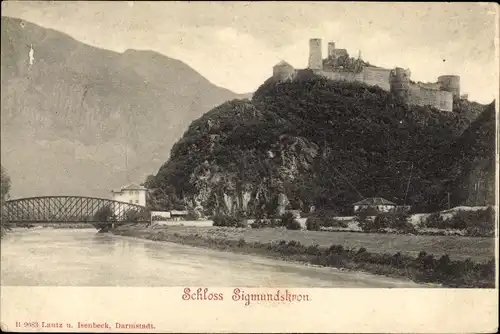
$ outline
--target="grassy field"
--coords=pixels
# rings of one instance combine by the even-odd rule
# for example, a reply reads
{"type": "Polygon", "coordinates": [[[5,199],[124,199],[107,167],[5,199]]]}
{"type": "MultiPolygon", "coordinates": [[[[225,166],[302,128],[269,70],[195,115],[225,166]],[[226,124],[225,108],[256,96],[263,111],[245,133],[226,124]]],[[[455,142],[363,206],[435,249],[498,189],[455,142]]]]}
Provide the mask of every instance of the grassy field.
{"type": "Polygon", "coordinates": [[[437,257],[447,253],[453,260],[464,260],[468,258],[478,262],[484,262],[490,260],[495,255],[495,238],[452,236],[411,235],[366,233],[343,232],[297,231],[281,229],[242,229],[222,227],[204,227],[172,226],[167,228],[159,228],[164,233],[177,233],[181,235],[198,235],[202,237],[219,238],[235,240],[242,238],[247,242],[255,242],[268,243],[273,241],[284,240],[289,241],[294,240],[306,245],[318,244],[320,246],[328,246],[336,244],[349,248],[365,248],[370,252],[393,254],[399,252],[410,255],[415,256],[422,250],[437,257]]]}

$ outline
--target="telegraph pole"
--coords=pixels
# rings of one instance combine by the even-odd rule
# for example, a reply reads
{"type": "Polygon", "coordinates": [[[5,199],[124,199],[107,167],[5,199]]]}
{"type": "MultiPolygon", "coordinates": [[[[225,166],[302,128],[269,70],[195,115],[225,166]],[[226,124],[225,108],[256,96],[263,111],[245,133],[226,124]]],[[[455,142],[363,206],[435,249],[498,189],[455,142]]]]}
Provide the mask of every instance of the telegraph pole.
{"type": "Polygon", "coordinates": [[[413,166],[413,162],[412,161],[410,172],[408,181],[406,190],[405,195],[404,201],[404,205],[406,205],[407,194],[408,194],[410,184],[412,175],[413,166]]]}

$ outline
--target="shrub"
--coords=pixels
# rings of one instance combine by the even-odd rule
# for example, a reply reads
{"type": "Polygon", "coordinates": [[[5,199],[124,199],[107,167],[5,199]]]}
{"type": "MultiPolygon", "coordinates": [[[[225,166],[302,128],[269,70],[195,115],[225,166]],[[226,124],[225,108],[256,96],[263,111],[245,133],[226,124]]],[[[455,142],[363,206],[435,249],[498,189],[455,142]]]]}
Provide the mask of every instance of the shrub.
{"type": "Polygon", "coordinates": [[[195,221],[199,219],[200,218],[200,214],[195,210],[189,207],[188,212],[185,218],[185,219],[189,221],[195,221]]]}
{"type": "Polygon", "coordinates": [[[467,235],[474,236],[493,236],[495,229],[495,222],[494,211],[492,207],[487,207],[489,208],[485,210],[471,211],[461,211],[457,212],[454,216],[444,222],[451,228],[466,229],[467,235]]]}
{"type": "Polygon", "coordinates": [[[319,248],[319,245],[315,244],[314,244],[307,247],[306,252],[309,255],[317,255],[321,252],[319,248]]]}
{"type": "Polygon", "coordinates": [[[257,219],[252,223],[249,225],[253,228],[259,229],[257,228],[267,228],[265,227],[273,228],[282,226],[280,220],[272,219],[257,219]]]}
{"type": "Polygon", "coordinates": [[[325,219],[321,224],[321,226],[326,227],[336,227],[347,228],[348,226],[347,222],[344,221],[339,219],[336,219],[332,217],[325,219]]]}
{"type": "Polygon", "coordinates": [[[294,216],[291,212],[286,212],[288,213],[283,214],[281,218],[281,226],[283,226],[287,229],[292,230],[299,230],[302,228],[301,227],[300,223],[296,220],[294,216]]]}
{"type": "Polygon", "coordinates": [[[237,223],[236,223],[235,227],[240,228],[247,228],[248,226],[248,224],[246,220],[244,219],[238,219],[237,223]]]}
{"type": "Polygon", "coordinates": [[[306,228],[309,230],[319,230],[323,227],[340,227],[345,228],[349,225],[344,221],[333,218],[337,214],[332,211],[327,211],[321,210],[323,211],[318,211],[313,213],[306,221],[306,228]]]}
{"type": "Polygon", "coordinates": [[[220,215],[220,214],[213,217],[213,226],[226,227],[237,227],[241,228],[243,227],[247,227],[247,225],[243,219],[237,217],[225,215],[220,215]]]}
{"type": "Polygon", "coordinates": [[[250,224],[251,228],[255,228],[255,229],[267,227],[269,225],[262,219],[257,219],[252,223],[250,224]]]}
{"type": "Polygon", "coordinates": [[[125,218],[127,222],[137,222],[139,218],[139,216],[137,210],[133,209],[129,209],[125,214],[125,218]]]}
{"type": "Polygon", "coordinates": [[[94,220],[98,221],[99,222],[105,222],[110,221],[114,218],[114,214],[110,206],[106,206],[99,208],[97,211],[94,215],[94,220]]]}
{"type": "Polygon", "coordinates": [[[369,230],[373,222],[371,222],[373,221],[369,218],[374,215],[372,215],[366,210],[360,210],[362,211],[358,211],[355,217],[355,222],[357,222],[360,228],[364,231],[369,230]]]}
{"type": "Polygon", "coordinates": [[[273,218],[269,220],[269,227],[278,227],[283,226],[282,223],[282,221],[274,218],[273,218]]]}
{"type": "Polygon", "coordinates": [[[238,241],[237,246],[241,248],[242,247],[247,243],[245,242],[244,238],[240,238],[238,241]]]}
{"type": "Polygon", "coordinates": [[[308,217],[306,221],[306,229],[312,231],[319,231],[321,226],[320,221],[321,220],[316,217],[308,217]]]}
{"type": "Polygon", "coordinates": [[[424,226],[422,227],[435,228],[444,228],[444,220],[441,215],[440,212],[435,212],[428,216],[424,222],[423,223],[424,226]]]}
{"type": "Polygon", "coordinates": [[[384,232],[388,229],[393,229],[401,233],[417,233],[414,227],[408,220],[408,215],[402,211],[397,213],[381,213],[377,215],[372,223],[366,222],[360,225],[363,231],[370,232],[384,232]]]}
{"type": "Polygon", "coordinates": [[[386,225],[387,222],[382,215],[381,217],[377,216],[374,220],[371,220],[368,216],[360,215],[359,215],[355,218],[358,223],[360,228],[365,232],[381,232],[384,228],[388,227],[386,225]]]}
{"type": "Polygon", "coordinates": [[[170,219],[163,216],[159,215],[158,215],[154,215],[150,218],[154,221],[167,221],[170,219]]]}
{"type": "Polygon", "coordinates": [[[408,221],[409,217],[408,213],[402,212],[395,212],[397,213],[389,214],[389,228],[395,229],[399,232],[404,233],[416,233],[416,230],[414,226],[408,221]]]}
{"type": "Polygon", "coordinates": [[[466,230],[466,234],[470,236],[493,236],[495,229],[495,219],[493,207],[489,207],[485,210],[471,211],[458,211],[451,217],[445,220],[441,217],[440,213],[432,213],[427,219],[425,223],[425,227],[444,229],[451,229],[466,230]]]}

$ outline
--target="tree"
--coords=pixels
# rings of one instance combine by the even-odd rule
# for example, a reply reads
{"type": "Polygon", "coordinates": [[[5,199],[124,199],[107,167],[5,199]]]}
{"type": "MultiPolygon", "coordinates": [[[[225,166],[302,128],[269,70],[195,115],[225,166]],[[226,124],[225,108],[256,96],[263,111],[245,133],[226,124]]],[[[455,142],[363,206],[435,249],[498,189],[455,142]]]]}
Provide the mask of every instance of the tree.
{"type": "Polygon", "coordinates": [[[111,226],[108,222],[112,221],[115,217],[113,216],[115,216],[112,209],[109,205],[107,205],[98,209],[94,215],[94,220],[98,222],[93,223],[94,227],[96,227],[99,231],[100,232],[108,232],[111,227],[111,226]]]}
{"type": "Polygon", "coordinates": [[[99,209],[97,211],[94,215],[94,219],[99,222],[106,222],[111,221],[114,215],[113,211],[109,205],[102,207],[99,209]]]}
{"type": "Polygon", "coordinates": [[[1,168],[1,204],[3,204],[3,202],[9,198],[9,193],[11,186],[11,182],[10,178],[7,174],[6,171],[3,166],[0,166],[1,168]]]}
{"type": "Polygon", "coordinates": [[[281,216],[281,225],[290,230],[299,230],[302,228],[301,227],[300,223],[296,220],[294,215],[291,212],[287,212],[281,216]]]}
{"type": "Polygon", "coordinates": [[[125,215],[128,222],[136,222],[139,220],[140,216],[138,211],[134,209],[131,209],[127,211],[125,215]]]}

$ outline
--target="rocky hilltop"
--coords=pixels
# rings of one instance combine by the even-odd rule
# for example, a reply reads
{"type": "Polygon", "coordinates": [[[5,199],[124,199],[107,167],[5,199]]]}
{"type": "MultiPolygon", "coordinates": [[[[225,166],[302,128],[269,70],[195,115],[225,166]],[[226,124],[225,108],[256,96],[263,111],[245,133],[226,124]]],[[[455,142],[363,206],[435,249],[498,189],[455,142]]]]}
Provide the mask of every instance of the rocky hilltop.
{"type": "Polygon", "coordinates": [[[213,107],[240,96],[228,90],[215,86],[183,62],[151,51],[129,50],[119,53],[90,46],[77,41],[65,34],[14,18],[2,17],[1,30],[1,146],[2,162],[12,179],[12,193],[13,197],[57,194],[108,195],[111,188],[122,186],[126,179],[126,168],[129,180],[141,180],[157,168],[167,159],[170,148],[192,121],[213,107]]]}
{"type": "MultiPolygon", "coordinates": [[[[340,213],[350,211],[352,203],[365,197],[380,196],[400,204],[410,204],[416,210],[434,210],[446,206],[447,192],[478,175],[473,173],[474,167],[459,169],[463,159],[469,159],[472,166],[476,164],[476,151],[467,147],[475,135],[474,128],[486,123],[481,139],[485,148],[481,158],[486,173],[492,173],[491,164],[494,160],[494,134],[490,116],[493,105],[469,127],[471,116],[484,110],[485,106],[462,101],[455,112],[444,112],[430,107],[410,106],[399,102],[389,93],[377,87],[358,83],[345,83],[308,75],[292,82],[277,83],[270,79],[255,92],[252,100],[233,100],[220,105],[193,122],[180,140],[173,146],[170,158],[146,184],[152,191],[153,204],[157,207],[192,207],[208,215],[216,212],[254,214],[263,213],[274,214],[279,203],[286,204],[288,208],[308,211],[311,207],[335,209],[340,213]]],[[[463,201],[463,197],[457,196],[454,201],[463,201]]],[[[492,198],[482,198],[483,202],[490,202],[492,198]]]]}

